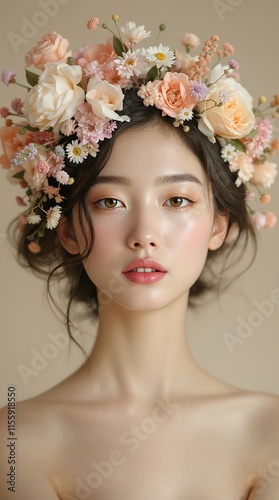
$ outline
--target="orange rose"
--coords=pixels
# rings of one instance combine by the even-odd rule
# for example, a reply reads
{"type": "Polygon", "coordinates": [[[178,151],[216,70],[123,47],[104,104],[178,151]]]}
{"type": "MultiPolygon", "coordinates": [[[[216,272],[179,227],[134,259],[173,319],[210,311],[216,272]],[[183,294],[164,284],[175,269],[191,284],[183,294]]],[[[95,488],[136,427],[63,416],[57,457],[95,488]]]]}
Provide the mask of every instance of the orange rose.
{"type": "Polygon", "coordinates": [[[26,67],[33,66],[43,71],[47,62],[67,62],[68,57],[72,57],[72,52],[68,50],[68,40],[63,38],[55,32],[45,34],[42,38],[25,56],[26,67]]]}
{"type": "Polygon", "coordinates": [[[26,131],[22,136],[19,132],[22,128],[23,125],[19,126],[14,126],[8,127],[2,126],[0,129],[0,137],[4,153],[0,157],[0,162],[5,169],[10,169],[11,165],[10,161],[21,149],[32,141],[32,136],[31,132],[26,131]]]}
{"type": "Polygon", "coordinates": [[[107,44],[90,45],[86,47],[81,55],[77,59],[77,64],[84,68],[92,61],[97,61],[101,65],[105,64],[115,59],[117,56],[113,48],[113,43],[111,38],[109,38],[106,43],[107,44]]]}
{"type": "Polygon", "coordinates": [[[190,95],[190,83],[187,75],[181,73],[171,72],[167,72],[165,75],[163,80],[154,82],[154,86],[158,91],[158,98],[155,102],[155,106],[160,109],[162,109],[162,114],[167,115],[174,118],[178,118],[180,111],[185,108],[190,109],[196,104],[196,99],[190,95]]]}

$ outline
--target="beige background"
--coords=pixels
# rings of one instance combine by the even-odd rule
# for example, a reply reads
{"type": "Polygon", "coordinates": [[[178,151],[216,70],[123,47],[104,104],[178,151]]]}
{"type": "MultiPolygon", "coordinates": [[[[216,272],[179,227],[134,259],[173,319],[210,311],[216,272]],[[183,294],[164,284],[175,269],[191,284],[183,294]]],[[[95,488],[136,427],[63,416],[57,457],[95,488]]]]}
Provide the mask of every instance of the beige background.
{"type": "MultiPolygon", "coordinates": [[[[242,84],[249,90],[256,102],[258,95],[263,94],[269,99],[279,91],[278,53],[279,41],[278,19],[279,5],[277,0],[174,0],[170,1],[146,0],[127,2],[127,0],[95,2],[91,0],[25,0],[11,0],[1,4],[0,36],[1,69],[10,68],[16,70],[18,81],[24,82],[24,55],[44,33],[54,30],[69,39],[72,50],[86,43],[105,41],[107,33],[100,29],[92,33],[86,30],[86,22],[90,17],[98,16],[102,22],[111,23],[111,14],[117,12],[120,16],[122,26],[131,19],[154,33],[150,43],[154,43],[158,25],[163,22],[167,24],[167,31],[160,40],[174,48],[179,48],[179,38],[186,32],[194,32],[203,40],[212,34],[218,34],[223,42],[229,41],[234,44],[241,68],[242,84]]],[[[209,372],[227,382],[243,388],[279,394],[279,305],[271,301],[273,291],[279,288],[279,264],[278,251],[279,225],[273,231],[261,231],[257,258],[252,268],[232,286],[220,300],[203,306],[189,317],[188,338],[194,357],[209,372]],[[226,340],[229,333],[242,341],[229,350],[226,340]],[[259,311],[254,301],[269,306],[269,315],[259,311]],[[240,325],[246,322],[247,336],[241,339],[240,325]]],[[[1,205],[0,222],[1,302],[0,371],[1,383],[0,406],[5,405],[7,386],[17,385],[18,399],[24,399],[37,394],[56,384],[77,368],[83,360],[79,352],[74,346],[69,353],[66,344],[66,330],[49,309],[44,296],[44,283],[17,265],[5,235],[7,223],[21,211],[13,199],[20,191],[6,182],[3,169],[0,174],[1,205]]],[[[9,105],[12,97],[24,95],[24,90],[12,86],[8,88],[1,85],[1,105],[9,105]]],[[[272,190],[273,198],[270,208],[279,214],[279,178],[272,190]]],[[[94,338],[94,329],[85,323],[87,333],[84,337],[85,344],[89,350],[94,338]]],[[[276,130],[279,136],[279,122],[276,130]]]]}

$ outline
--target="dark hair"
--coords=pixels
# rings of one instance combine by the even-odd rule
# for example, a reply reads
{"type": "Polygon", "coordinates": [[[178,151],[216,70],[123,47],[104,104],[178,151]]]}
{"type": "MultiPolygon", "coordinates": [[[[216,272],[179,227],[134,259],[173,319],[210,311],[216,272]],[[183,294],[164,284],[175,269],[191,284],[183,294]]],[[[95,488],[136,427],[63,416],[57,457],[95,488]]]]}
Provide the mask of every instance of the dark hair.
{"type": "Polygon", "coordinates": [[[253,261],[255,256],[256,246],[256,239],[254,230],[250,220],[245,201],[245,186],[235,187],[236,174],[231,172],[220,156],[220,146],[217,141],[214,145],[199,131],[197,123],[194,119],[189,122],[190,130],[185,133],[181,127],[173,127],[173,119],[167,116],[162,117],[162,112],[153,106],[144,107],[142,99],[137,96],[135,89],[126,91],[122,113],[130,116],[130,122],[118,122],[117,128],[113,133],[112,138],[99,143],[100,150],[96,157],[89,156],[84,162],[74,169],[68,165],[75,180],[74,184],[65,188],[68,192],[62,193],[68,197],[63,203],[63,212],[70,226],[73,230],[72,208],[77,207],[80,226],[85,238],[86,248],[82,255],[72,255],[65,250],[59,241],[56,230],[47,230],[41,244],[41,252],[36,254],[30,252],[28,248],[28,237],[35,229],[29,225],[24,226],[22,232],[16,231],[12,232],[14,243],[17,249],[18,258],[21,265],[31,268],[36,274],[47,276],[47,287],[49,296],[54,304],[59,308],[50,291],[50,286],[53,280],[59,281],[66,277],[68,281],[67,297],[68,301],[66,313],[62,313],[65,317],[68,331],[71,339],[77,343],[72,333],[71,311],[74,304],[78,302],[86,305],[86,309],[90,316],[97,318],[98,314],[98,304],[96,288],[87,275],[82,262],[89,254],[93,247],[94,241],[94,231],[91,219],[87,206],[87,193],[106,164],[108,160],[117,137],[134,128],[155,126],[164,128],[177,136],[199,159],[206,173],[213,196],[214,210],[216,214],[229,214],[229,229],[233,223],[237,223],[239,230],[238,237],[232,246],[224,245],[216,251],[209,251],[205,267],[201,275],[191,288],[190,293],[190,301],[193,305],[193,298],[201,297],[206,291],[220,286],[220,275],[217,276],[212,267],[212,262],[221,254],[227,254],[223,260],[221,276],[228,263],[232,250],[241,239],[244,243],[243,250],[247,247],[247,242],[251,238],[254,248],[253,261]],[[84,221],[88,225],[90,237],[86,237],[84,221]]]}

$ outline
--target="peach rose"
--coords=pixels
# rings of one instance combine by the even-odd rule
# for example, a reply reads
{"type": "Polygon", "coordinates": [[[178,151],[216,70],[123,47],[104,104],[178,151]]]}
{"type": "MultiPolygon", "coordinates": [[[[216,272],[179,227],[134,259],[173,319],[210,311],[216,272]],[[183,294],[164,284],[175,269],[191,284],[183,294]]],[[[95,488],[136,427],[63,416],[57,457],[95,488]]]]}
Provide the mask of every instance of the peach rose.
{"type": "Polygon", "coordinates": [[[67,39],[62,38],[60,35],[55,32],[47,34],[43,36],[39,42],[26,54],[25,59],[26,67],[33,66],[43,71],[47,62],[66,62],[68,58],[72,56],[72,51],[68,51],[68,47],[69,43],[67,39]]]}
{"type": "Polygon", "coordinates": [[[105,44],[91,45],[85,47],[82,53],[77,55],[77,64],[84,68],[92,61],[97,61],[101,65],[105,64],[114,60],[117,56],[113,48],[112,38],[109,38],[105,44]]]}
{"type": "MultiPolygon", "coordinates": [[[[198,104],[198,111],[201,113],[198,126],[199,130],[208,137],[212,143],[216,143],[215,135],[228,139],[240,139],[247,135],[253,128],[255,124],[255,118],[252,107],[252,98],[245,88],[233,78],[223,78],[210,88],[205,102],[198,104]],[[228,101],[223,103],[221,107],[215,106],[213,101],[219,103],[220,99],[219,96],[220,91],[224,91],[228,97],[228,101]]],[[[213,81],[216,81],[214,77],[213,81]]]]}
{"type": "Polygon", "coordinates": [[[93,113],[98,117],[102,119],[107,119],[121,121],[130,121],[130,118],[126,115],[119,116],[115,111],[116,110],[122,111],[123,107],[123,103],[124,95],[119,85],[113,85],[107,82],[102,80],[98,77],[94,77],[89,80],[87,89],[86,100],[91,106],[93,113]]]}
{"type": "Polygon", "coordinates": [[[265,188],[270,188],[275,179],[275,178],[277,174],[277,165],[274,163],[268,161],[262,162],[264,163],[254,165],[254,170],[253,175],[251,179],[251,182],[256,185],[265,188]]]}
{"type": "Polygon", "coordinates": [[[163,80],[154,82],[154,87],[158,92],[158,98],[155,102],[156,107],[162,110],[162,115],[167,115],[174,118],[178,117],[180,111],[185,108],[190,109],[196,104],[196,99],[190,95],[190,83],[187,75],[181,73],[171,72],[167,72],[165,75],[163,80]]]}
{"type": "Polygon", "coordinates": [[[40,76],[38,84],[29,91],[24,102],[23,111],[30,125],[38,128],[43,131],[51,127],[56,127],[64,121],[74,116],[77,109],[84,101],[84,90],[77,84],[81,81],[82,75],[82,71],[80,67],[76,65],[70,66],[68,64],[56,62],[57,63],[47,63],[44,71],[40,76]]]}
{"type": "Polygon", "coordinates": [[[0,137],[4,154],[0,155],[0,162],[5,169],[10,169],[11,165],[10,160],[15,157],[16,153],[20,151],[23,147],[32,142],[32,136],[31,132],[27,131],[23,134],[18,133],[22,128],[24,124],[18,126],[16,125],[9,127],[2,126],[0,129],[0,137]]]}

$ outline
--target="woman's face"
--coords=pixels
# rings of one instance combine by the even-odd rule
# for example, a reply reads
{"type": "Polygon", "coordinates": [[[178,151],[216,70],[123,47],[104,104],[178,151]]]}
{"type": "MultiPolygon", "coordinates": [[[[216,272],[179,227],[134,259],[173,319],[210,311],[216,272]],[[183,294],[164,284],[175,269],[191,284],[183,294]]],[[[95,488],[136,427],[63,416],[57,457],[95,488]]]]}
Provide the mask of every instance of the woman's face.
{"type": "MultiPolygon", "coordinates": [[[[133,310],[149,310],[161,308],[184,296],[187,300],[189,289],[198,278],[203,268],[209,248],[214,249],[220,246],[225,235],[226,220],[220,217],[215,220],[210,200],[205,173],[197,157],[172,133],[167,129],[148,127],[127,132],[117,138],[110,159],[98,177],[97,182],[89,191],[87,201],[95,233],[94,246],[89,256],[84,263],[87,274],[98,289],[99,301],[104,304],[112,300],[125,308],[133,310]],[[152,259],[156,262],[149,262],[145,259],[152,259]],[[136,262],[139,258],[144,262],[136,262]]],[[[76,218],[74,226],[78,247],[81,252],[84,247],[84,240],[76,218]]]]}

